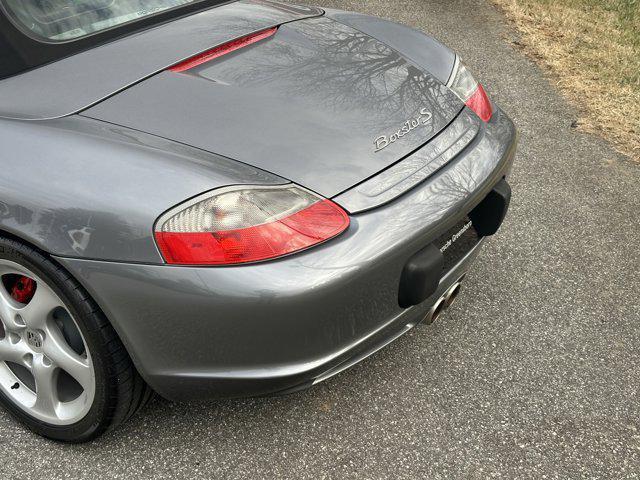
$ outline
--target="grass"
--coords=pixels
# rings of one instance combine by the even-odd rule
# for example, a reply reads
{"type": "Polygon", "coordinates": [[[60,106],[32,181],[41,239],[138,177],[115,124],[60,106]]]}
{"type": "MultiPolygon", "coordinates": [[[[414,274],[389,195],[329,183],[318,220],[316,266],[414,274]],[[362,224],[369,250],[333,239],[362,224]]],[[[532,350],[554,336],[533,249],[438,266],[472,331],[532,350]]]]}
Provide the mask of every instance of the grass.
{"type": "Polygon", "coordinates": [[[516,25],[521,35],[520,46],[549,72],[561,91],[579,108],[580,116],[577,122],[577,128],[605,137],[621,152],[640,162],[640,0],[493,0],[516,25]]]}

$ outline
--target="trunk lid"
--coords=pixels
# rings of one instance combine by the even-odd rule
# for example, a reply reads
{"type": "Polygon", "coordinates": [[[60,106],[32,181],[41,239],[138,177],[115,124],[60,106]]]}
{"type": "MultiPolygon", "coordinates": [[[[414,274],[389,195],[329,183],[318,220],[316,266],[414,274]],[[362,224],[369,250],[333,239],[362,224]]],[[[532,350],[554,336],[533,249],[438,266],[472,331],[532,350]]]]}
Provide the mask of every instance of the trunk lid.
{"type": "Polygon", "coordinates": [[[369,36],[325,17],[302,20],[282,25],[274,36],[181,73],[164,71],[114,96],[86,111],[84,115],[164,137],[249,164],[288,179],[328,197],[332,197],[378,173],[415,151],[448,125],[463,108],[462,102],[436,78],[407,62],[400,54],[369,36]]]}

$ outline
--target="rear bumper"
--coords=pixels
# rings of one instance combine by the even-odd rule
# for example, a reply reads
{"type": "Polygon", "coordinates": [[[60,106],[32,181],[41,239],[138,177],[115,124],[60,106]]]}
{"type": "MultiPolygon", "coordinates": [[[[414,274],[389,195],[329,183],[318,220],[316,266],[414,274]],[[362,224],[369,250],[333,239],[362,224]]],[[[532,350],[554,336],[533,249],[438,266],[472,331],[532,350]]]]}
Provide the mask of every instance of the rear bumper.
{"type": "Polygon", "coordinates": [[[382,207],[352,216],[351,226],[343,235],[325,244],[293,256],[259,264],[221,268],[182,267],[118,263],[62,258],[57,259],[86,287],[114,325],[143,377],[159,394],[175,400],[221,396],[260,395],[294,390],[321,380],[353,364],[410,329],[421,320],[434,302],[469,266],[479,251],[480,244],[439,281],[436,292],[417,305],[402,309],[398,303],[399,284],[404,265],[413,256],[468,213],[509,173],[515,150],[515,130],[510,120],[498,110],[479,138],[449,164],[427,181],[382,207]]]}

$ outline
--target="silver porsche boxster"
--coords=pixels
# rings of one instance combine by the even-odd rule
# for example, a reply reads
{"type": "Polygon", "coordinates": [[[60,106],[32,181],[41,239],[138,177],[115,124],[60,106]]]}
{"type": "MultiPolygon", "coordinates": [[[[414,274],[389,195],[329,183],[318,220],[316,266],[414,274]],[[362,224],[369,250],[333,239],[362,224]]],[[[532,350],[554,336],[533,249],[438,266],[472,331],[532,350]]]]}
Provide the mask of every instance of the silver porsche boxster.
{"type": "Polygon", "coordinates": [[[314,385],[357,363],[421,323],[429,324],[453,303],[485,238],[499,231],[512,195],[507,181],[517,145],[514,125],[494,103],[454,52],[422,32],[372,16],[261,0],[0,0],[0,401],[7,410],[36,433],[64,442],[88,441],[126,420],[145,404],[154,392],[172,400],[290,393],[314,385]]]}

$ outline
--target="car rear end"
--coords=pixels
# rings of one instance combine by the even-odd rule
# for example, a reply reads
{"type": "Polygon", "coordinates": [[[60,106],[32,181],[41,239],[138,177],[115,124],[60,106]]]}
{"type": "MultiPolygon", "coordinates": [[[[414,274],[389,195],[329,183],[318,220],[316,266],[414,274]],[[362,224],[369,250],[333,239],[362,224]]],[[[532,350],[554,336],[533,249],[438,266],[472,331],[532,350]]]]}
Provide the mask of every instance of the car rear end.
{"type": "MultiPolygon", "coordinates": [[[[511,199],[507,179],[515,152],[516,134],[512,123],[448,49],[416,31],[363,17],[291,7],[267,0],[246,0],[197,13],[68,57],[2,81],[5,99],[0,102],[6,136],[25,118],[36,119],[21,130],[38,129],[48,140],[47,159],[66,165],[73,178],[57,180],[71,187],[49,199],[47,210],[14,230],[35,231],[33,243],[47,251],[83,285],[112,323],[141,375],[160,395],[173,399],[274,394],[308,387],[356,363],[423,321],[430,322],[448,305],[486,237],[498,231],[511,199]],[[20,100],[26,87],[42,102],[20,100]],[[38,218],[50,219],[44,235],[38,218]]],[[[37,146],[26,137],[15,141],[16,161],[38,168],[37,146]]]]}
{"type": "MultiPolygon", "coordinates": [[[[515,154],[516,133],[512,122],[497,108],[489,122],[477,121],[466,107],[456,120],[475,122],[478,129],[473,138],[444,166],[407,190],[398,190],[382,204],[364,209],[358,201],[363,191],[358,186],[332,199],[350,213],[349,229],[336,238],[308,250],[266,262],[217,268],[185,266],[139,265],[72,259],[59,260],[90,289],[118,330],[145,379],[162,395],[174,399],[271,394],[307,387],[334,374],[369,355],[421,322],[445,293],[467,272],[484,239],[475,228],[465,228],[470,219],[483,227],[487,237],[499,227],[508,206],[509,190],[504,186],[515,154]]],[[[371,185],[384,182],[384,171],[381,179],[371,178],[371,185]]],[[[415,154],[401,161],[413,165],[415,154]]]]}

